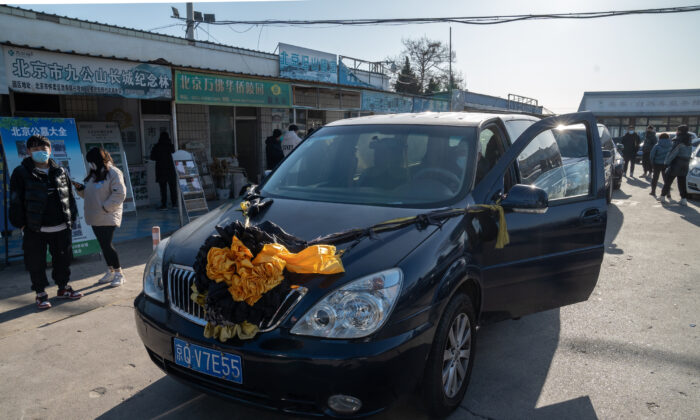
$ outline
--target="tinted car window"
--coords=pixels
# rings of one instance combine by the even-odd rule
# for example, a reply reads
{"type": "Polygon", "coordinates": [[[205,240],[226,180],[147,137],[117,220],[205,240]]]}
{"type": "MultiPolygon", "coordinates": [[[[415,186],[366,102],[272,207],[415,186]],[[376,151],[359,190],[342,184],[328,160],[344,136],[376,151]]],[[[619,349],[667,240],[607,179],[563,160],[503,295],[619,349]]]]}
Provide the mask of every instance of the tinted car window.
{"type": "Polygon", "coordinates": [[[504,152],[503,143],[500,135],[494,129],[486,128],[479,133],[479,136],[477,148],[477,164],[475,184],[478,184],[481,180],[497,162],[504,152]]]}
{"type": "Polygon", "coordinates": [[[588,151],[588,141],[585,131],[582,139],[575,136],[568,136],[566,148],[562,152],[552,130],[548,130],[535,137],[517,158],[518,165],[521,176],[521,183],[536,186],[545,190],[548,194],[550,200],[554,200],[590,194],[590,170],[591,166],[588,151]]]}
{"type": "Polygon", "coordinates": [[[472,168],[467,168],[467,162],[472,162],[474,156],[475,128],[422,125],[358,125],[348,126],[326,127],[316,132],[293,152],[270,177],[263,187],[263,194],[268,196],[331,202],[394,206],[437,206],[453,201],[466,192],[471,182],[472,168]]]}

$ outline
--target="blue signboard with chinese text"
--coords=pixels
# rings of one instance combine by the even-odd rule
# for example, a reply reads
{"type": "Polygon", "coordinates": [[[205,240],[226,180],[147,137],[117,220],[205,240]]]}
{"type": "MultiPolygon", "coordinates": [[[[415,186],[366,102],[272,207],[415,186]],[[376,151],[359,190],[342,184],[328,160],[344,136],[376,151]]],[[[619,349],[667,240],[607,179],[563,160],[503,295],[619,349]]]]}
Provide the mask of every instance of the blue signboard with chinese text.
{"type": "Polygon", "coordinates": [[[409,96],[405,96],[397,94],[368,91],[362,91],[362,105],[361,109],[364,111],[371,111],[377,113],[410,113],[413,109],[413,98],[409,96]]]}
{"type": "Polygon", "coordinates": [[[279,53],[280,77],[301,80],[307,80],[324,82],[337,84],[338,80],[337,55],[332,54],[291,45],[279,43],[279,53]]]}
{"type": "Polygon", "coordinates": [[[68,54],[63,54],[30,49],[3,46],[3,56],[8,87],[14,91],[45,94],[114,96],[143,99],[170,99],[172,90],[172,74],[170,68],[166,66],[105,59],[68,54]]]}

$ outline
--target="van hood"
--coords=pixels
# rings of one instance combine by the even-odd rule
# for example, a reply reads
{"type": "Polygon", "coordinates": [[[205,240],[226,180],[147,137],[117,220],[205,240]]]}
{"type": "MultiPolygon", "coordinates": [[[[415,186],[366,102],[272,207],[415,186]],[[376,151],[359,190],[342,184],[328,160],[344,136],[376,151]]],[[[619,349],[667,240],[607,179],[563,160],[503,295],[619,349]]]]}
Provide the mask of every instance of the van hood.
{"type": "MultiPolygon", "coordinates": [[[[268,221],[278,225],[287,232],[305,241],[309,241],[318,237],[355,228],[365,228],[381,222],[401,217],[413,216],[430,211],[425,209],[413,209],[319,202],[275,198],[271,206],[261,214],[249,220],[252,226],[268,221]]],[[[429,226],[422,230],[411,226],[394,231],[378,234],[375,239],[364,238],[343,257],[343,263],[346,271],[344,277],[354,278],[394,267],[407,255],[436,230],[437,226],[429,226]]],[[[240,198],[229,202],[215,209],[185,226],[172,235],[164,255],[164,261],[191,267],[200,248],[206,239],[215,232],[215,226],[230,224],[237,220],[243,222],[245,218],[240,210],[240,198]]],[[[339,249],[347,248],[351,243],[338,245],[339,249]]]]}

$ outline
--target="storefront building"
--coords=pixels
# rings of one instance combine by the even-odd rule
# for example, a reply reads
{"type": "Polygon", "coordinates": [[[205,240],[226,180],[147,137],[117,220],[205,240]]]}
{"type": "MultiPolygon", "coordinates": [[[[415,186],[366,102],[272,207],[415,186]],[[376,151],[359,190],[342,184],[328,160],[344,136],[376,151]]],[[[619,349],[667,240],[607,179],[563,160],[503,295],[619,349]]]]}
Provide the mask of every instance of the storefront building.
{"type": "Polygon", "coordinates": [[[23,48],[6,44],[1,47],[4,66],[4,78],[8,87],[6,99],[8,104],[5,115],[17,117],[69,118],[75,119],[79,132],[83,149],[97,143],[104,144],[105,136],[114,135],[108,142],[114,161],[133,182],[129,206],[148,204],[153,199],[157,200],[154,176],[144,164],[153,145],[163,130],[172,135],[171,108],[172,86],[172,74],[170,68],[163,65],[102,58],[37,49],[23,48]]]}
{"type": "Polygon", "coordinates": [[[599,121],[607,126],[613,137],[618,137],[623,135],[629,125],[633,125],[636,132],[645,132],[647,125],[653,125],[657,132],[670,131],[675,131],[678,125],[687,124],[691,132],[700,133],[700,89],[687,89],[685,90],[624,91],[592,92],[585,92],[579,107],[579,111],[591,111],[595,114],[599,121]]]}

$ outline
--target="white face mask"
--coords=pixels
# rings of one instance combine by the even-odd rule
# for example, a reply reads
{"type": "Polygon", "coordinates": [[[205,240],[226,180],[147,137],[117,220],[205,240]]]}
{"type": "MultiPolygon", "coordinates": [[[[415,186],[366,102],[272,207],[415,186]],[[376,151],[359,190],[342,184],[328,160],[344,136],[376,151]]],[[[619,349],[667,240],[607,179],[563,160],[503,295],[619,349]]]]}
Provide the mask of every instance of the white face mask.
{"type": "Polygon", "coordinates": [[[92,162],[89,162],[89,165],[88,165],[91,170],[95,170],[97,169],[96,165],[92,162]]]}

